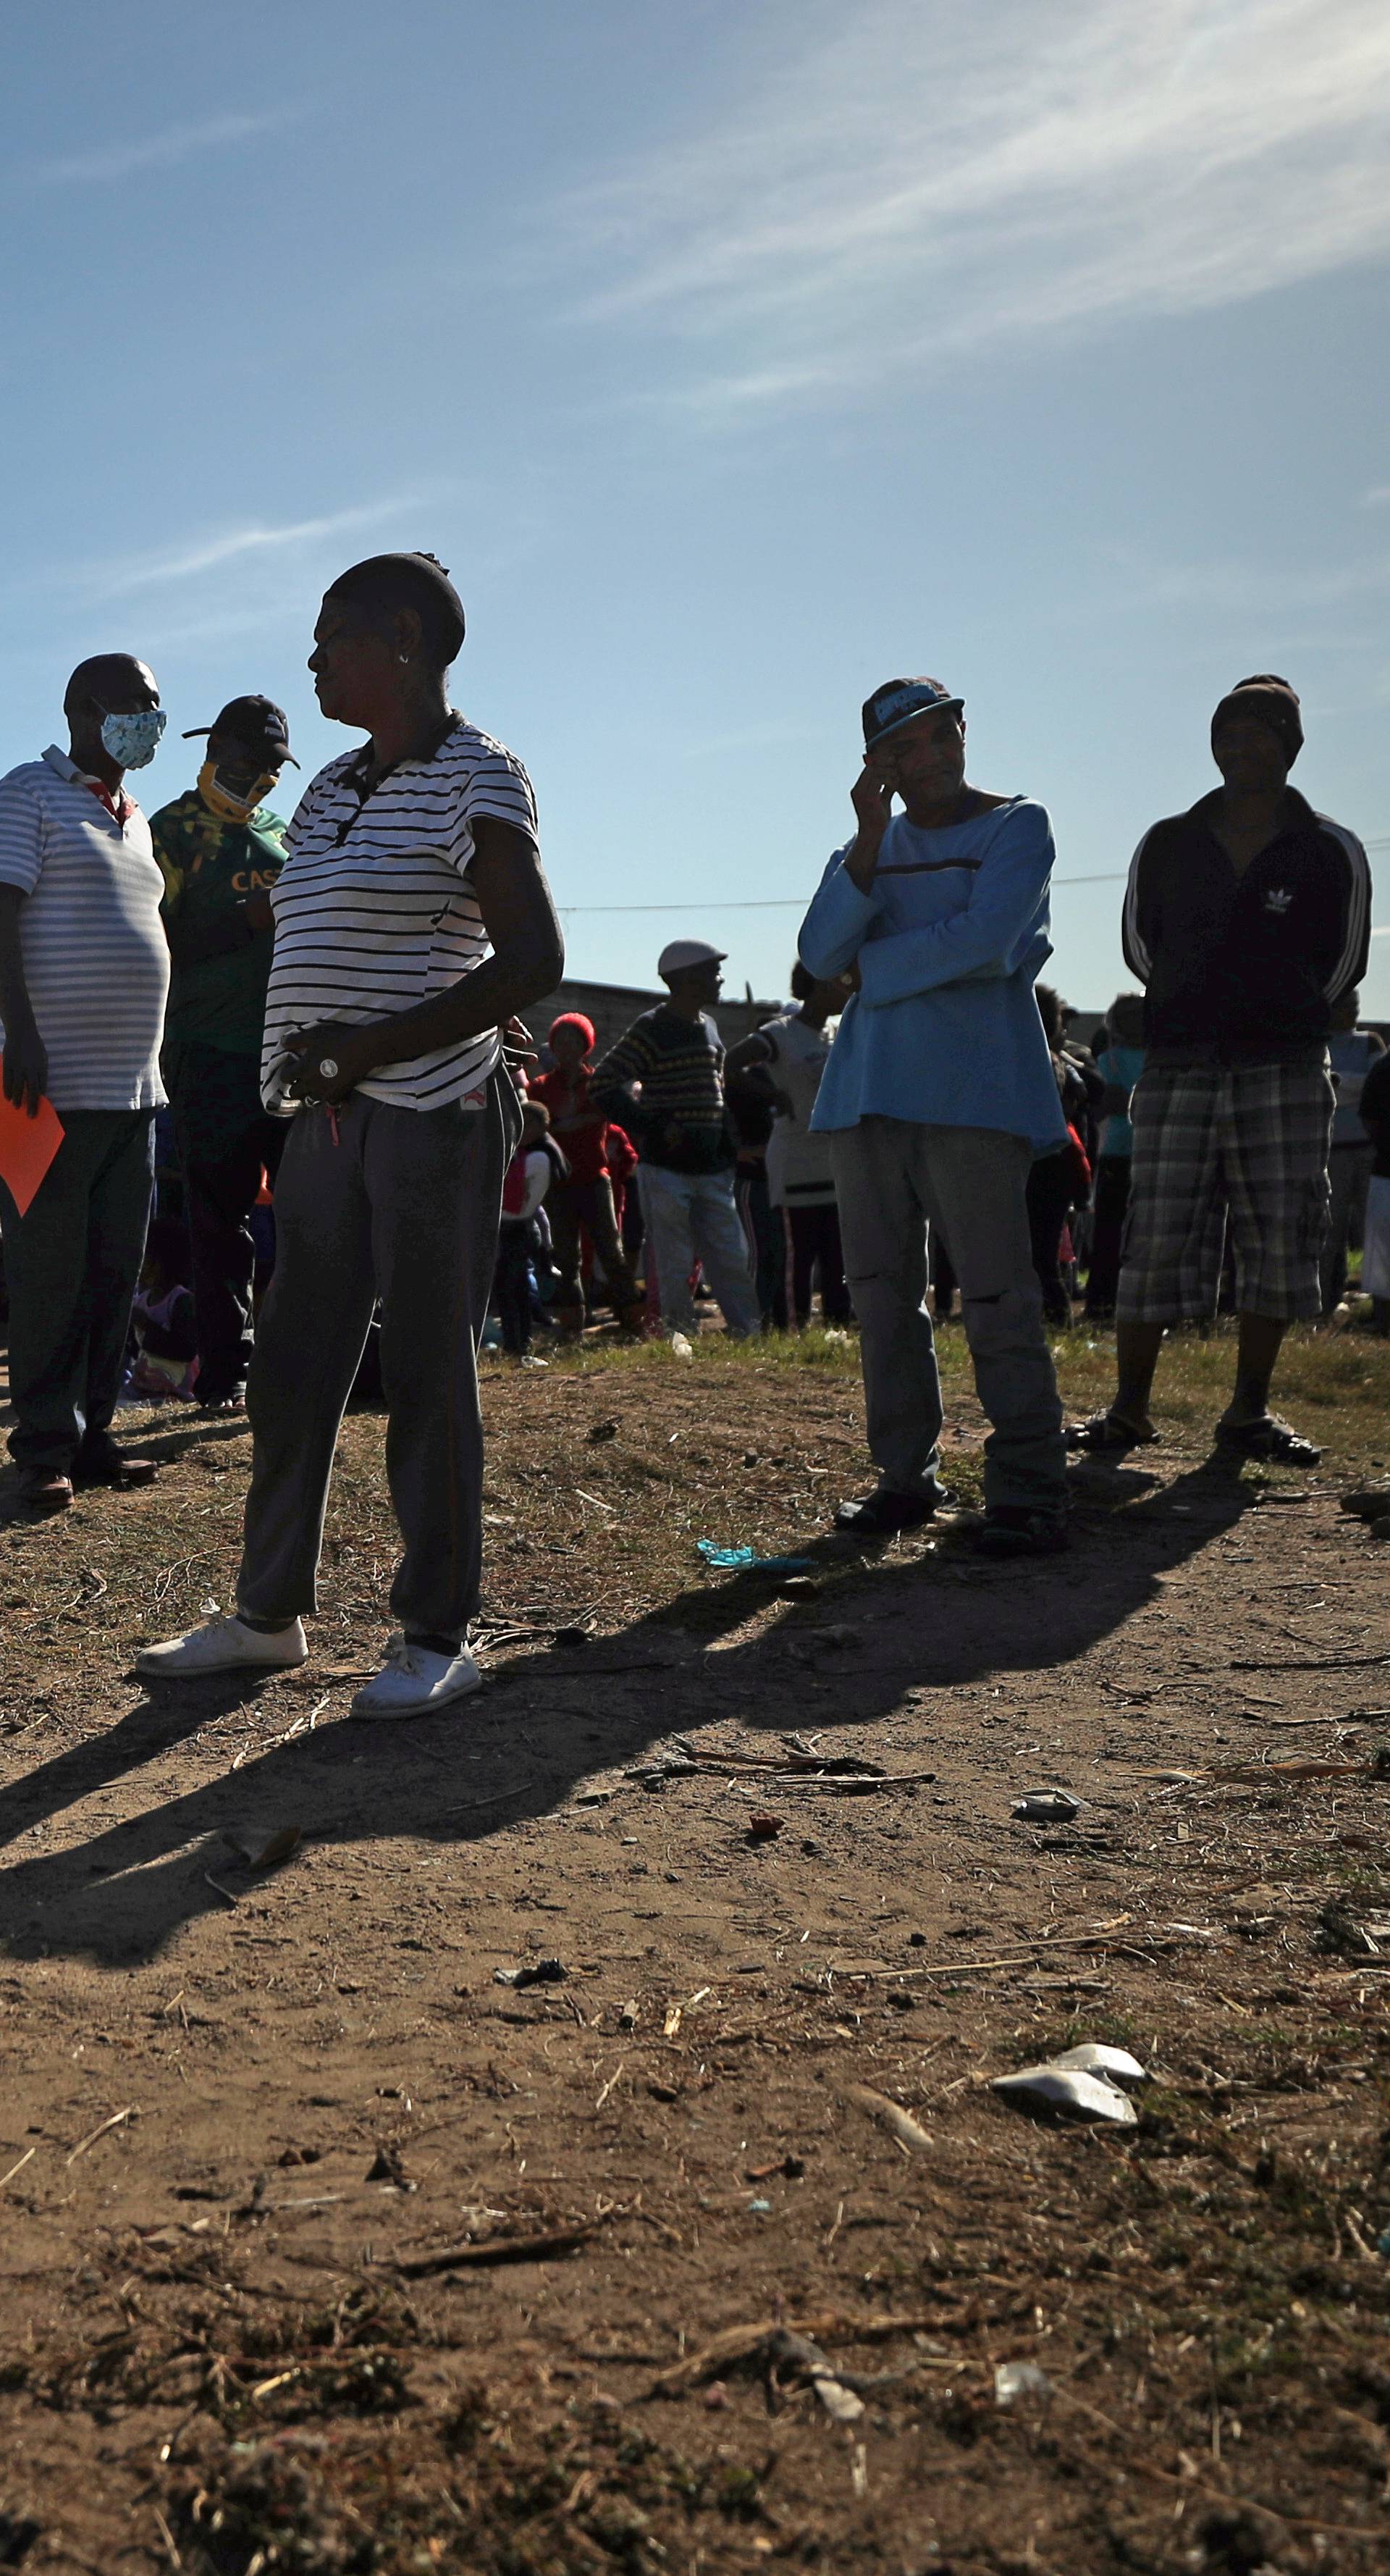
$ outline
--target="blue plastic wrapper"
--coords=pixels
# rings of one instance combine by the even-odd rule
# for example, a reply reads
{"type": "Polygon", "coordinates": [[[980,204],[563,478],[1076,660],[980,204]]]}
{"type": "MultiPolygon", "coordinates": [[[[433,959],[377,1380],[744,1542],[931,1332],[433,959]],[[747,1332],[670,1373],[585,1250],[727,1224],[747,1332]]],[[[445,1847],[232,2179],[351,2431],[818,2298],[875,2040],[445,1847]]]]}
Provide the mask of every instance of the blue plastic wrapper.
{"type": "Polygon", "coordinates": [[[721,1547],[705,1538],[697,1542],[698,1550],[712,1569],[724,1571],[762,1570],[780,1573],[811,1571],[814,1561],[808,1557],[787,1555],[760,1555],[750,1546],[732,1548],[721,1547]]]}

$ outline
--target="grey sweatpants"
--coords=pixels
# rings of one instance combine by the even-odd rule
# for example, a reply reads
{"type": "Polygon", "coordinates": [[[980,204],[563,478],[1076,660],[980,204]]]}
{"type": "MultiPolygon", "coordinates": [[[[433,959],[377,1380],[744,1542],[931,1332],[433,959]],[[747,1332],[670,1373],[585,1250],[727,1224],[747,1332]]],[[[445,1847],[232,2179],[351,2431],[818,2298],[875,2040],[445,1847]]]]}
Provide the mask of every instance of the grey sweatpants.
{"type": "Polygon", "coordinates": [[[848,1280],[859,1321],[870,1450],[884,1485],[907,1494],[928,1489],[937,1475],[943,1410],[931,1319],[926,1310],[928,1228],[939,1228],[957,1275],[979,1399],[994,1428],[985,1444],[985,1498],[987,1506],[1021,1506],[1060,1515],[1067,1507],[1062,1412],[1033,1263],[1025,1193],[1033,1153],[1026,1139],[1004,1133],[871,1116],[829,1136],[848,1280]]]}
{"type": "Polygon", "coordinates": [[[405,1549],[390,1594],[391,1611],[409,1635],[462,1638],[477,1605],[481,1558],[482,1434],[475,1356],[495,1264],[502,1181],[520,1130],[515,1095],[505,1074],[497,1074],[479,1112],[454,1105],[421,1113],[353,1094],[337,1110],[337,1131],[323,1108],[301,1108],[291,1128],[275,1189],[276,1264],[257,1332],[246,1397],[255,1446],[237,1601],[251,1617],[280,1625],[316,1608],[316,1577],[335,1442],[377,1299],[381,1305],[381,1368],[387,1411],[386,1470],[405,1549]]]}

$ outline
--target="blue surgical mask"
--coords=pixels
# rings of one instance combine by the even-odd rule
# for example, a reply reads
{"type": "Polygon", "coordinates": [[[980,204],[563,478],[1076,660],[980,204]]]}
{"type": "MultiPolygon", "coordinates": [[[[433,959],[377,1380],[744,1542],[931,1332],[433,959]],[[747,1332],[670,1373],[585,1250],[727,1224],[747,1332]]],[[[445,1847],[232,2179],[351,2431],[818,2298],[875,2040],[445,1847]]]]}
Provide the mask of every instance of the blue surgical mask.
{"type": "Polygon", "coordinates": [[[167,725],[167,712],[159,708],[128,713],[106,713],[100,728],[103,747],[115,764],[123,770],[141,769],[152,761],[167,725]]]}

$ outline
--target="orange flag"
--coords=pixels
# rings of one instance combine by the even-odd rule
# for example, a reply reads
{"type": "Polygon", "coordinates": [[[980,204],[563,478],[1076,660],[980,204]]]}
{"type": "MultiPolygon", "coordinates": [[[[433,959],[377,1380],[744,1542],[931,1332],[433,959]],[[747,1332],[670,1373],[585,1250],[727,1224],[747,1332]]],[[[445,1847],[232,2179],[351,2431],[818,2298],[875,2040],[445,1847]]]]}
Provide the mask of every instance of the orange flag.
{"type": "Polygon", "coordinates": [[[34,1117],[0,1095],[0,1178],[8,1187],[21,1217],[25,1216],[62,1142],[65,1131],[50,1101],[44,1096],[34,1117]]]}

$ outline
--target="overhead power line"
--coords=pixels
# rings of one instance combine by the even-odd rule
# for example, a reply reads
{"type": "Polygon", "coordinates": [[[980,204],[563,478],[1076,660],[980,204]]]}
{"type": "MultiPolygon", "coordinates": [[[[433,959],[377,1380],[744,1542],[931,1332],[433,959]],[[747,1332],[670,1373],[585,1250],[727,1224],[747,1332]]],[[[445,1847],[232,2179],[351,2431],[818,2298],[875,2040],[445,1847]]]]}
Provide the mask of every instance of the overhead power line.
{"type": "MultiPolygon", "coordinates": [[[[809,897],[800,896],[787,898],[732,899],[702,898],[676,903],[650,904],[559,904],[556,909],[563,914],[609,915],[624,914],[689,914],[694,910],[805,909],[809,897]]],[[[1053,890],[1126,881],[1128,869],[1052,880],[1053,890]]],[[[1390,834],[1367,839],[1364,845],[1368,851],[1390,849],[1390,834]]]]}
{"type": "MultiPolygon", "coordinates": [[[[689,913],[693,910],[731,910],[781,908],[805,909],[810,898],[804,895],[792,898],[738,899],[730,901],[717,898],[710,900],[702,898],[675,904],[630,904],[608,905],[560,904],[555,908],[562,913],[610,914],[623,913],[689,913]]],[[[1053,881],[1055,887],[1123,881],[1128,872],[1124,870],[1053,881]]]]}

